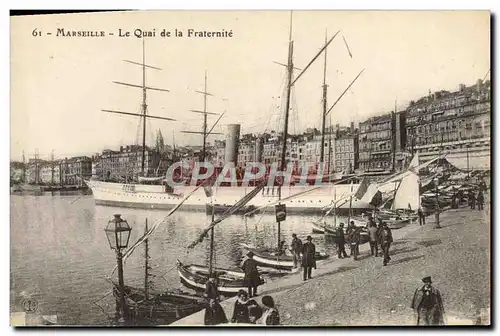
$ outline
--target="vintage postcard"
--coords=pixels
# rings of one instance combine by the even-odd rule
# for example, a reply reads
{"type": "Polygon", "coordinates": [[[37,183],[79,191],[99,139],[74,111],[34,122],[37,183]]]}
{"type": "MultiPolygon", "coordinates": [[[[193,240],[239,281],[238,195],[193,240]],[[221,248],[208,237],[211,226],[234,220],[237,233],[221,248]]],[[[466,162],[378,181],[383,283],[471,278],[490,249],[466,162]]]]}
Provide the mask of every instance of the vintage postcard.
{"type": "Polygon", "coordinates": [[[10,211],[10,320],[11,326],[353,326],[490,326],[491,288],[490,202],[491,198],[491,15],[489,11],[119,11],[11,16],[10,211]]]}

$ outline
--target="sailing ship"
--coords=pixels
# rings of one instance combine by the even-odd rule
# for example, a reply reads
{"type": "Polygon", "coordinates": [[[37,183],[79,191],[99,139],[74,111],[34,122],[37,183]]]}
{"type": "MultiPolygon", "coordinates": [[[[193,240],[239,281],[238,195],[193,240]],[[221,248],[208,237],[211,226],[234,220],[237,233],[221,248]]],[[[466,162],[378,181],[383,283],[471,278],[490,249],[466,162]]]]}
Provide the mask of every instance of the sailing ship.
{"type": "MultiPolygon", "coordinates": [[[[145,63],[145,48],[143,43],[143,55],[141,63],[130,61],[125,62],[142,67],[142,84],[138,85],[114,81],[115,83],[129,87],[142,89],[142,96],[141,113],[132,113],[113,110],[103,110],[104,112],[122,115],[140,117],[142,121],[142,143],[141,174],[138,178],[139,183],[119,183],[107,181],[89,180],[84,180],[92,191],[95,204],[109,206],[170,210],[187,194],[193,193],[195,186],[184,185],[176,187],[171,187],[165,183],[164,179],[158,176],[149,176],[145,170],[145,147],[146,119],[176,121],[171,118],[148,115],[147,92],[152,91],[168,92],[170,90],[152,87],[146,84],[146,70],[162,70],[156,67],[145,63]]],[[[284,198],[301,194],[303,194],[288,203],[288,213],[318,213],[325,206],[331,203],[334,194],[345,193],[350,186],[327,184],[319,188],[309,185],[300,186],[296,185],[286,187],[274,185],[272,189],[280,188],[280,197],[284,198]]],[[[201,190],[197,190],[185,203],[183,209],[188,210],[198,210],[211,212],[211,207],[215,206],[216,213],[224,212],[250,192],[251,187],[239,186],[221,186],[213,203],[209,203],[201,190]]],[[[276,192],[269,195],[269,187],[266,192],[253,198],[241,212],[246,212],[252,209],[265,207],[279,198],[276,192]]],[[[353,202],[352,209],[366,209],[370,205],[362,202],[353,202]]],[[[360,75],[360,72],[344,92],[324,115],[325,117],[360,75]]],[[[205,121],[207,116],[211,112],[191,110],[194,112],[203,113],[205,121]]],[[[328,42],[323,49],[337,36],[338,32],[328,42]]],[[[303,72],[313,63],[314,58],[303,72]]],[[[326,97],[323,104],[326,109],[326,97]]],[[[321,128],[324,132],[324,120],[321,128]]],[[[209,95],[205,89],[204,96],[209,95]]],[[[294,81],[300,78],[300,74],[294,81]]],[[[323,88],[326,90],[326,83],[323,88]]],[[[285,131],[285,139],[287,135],[285,131]]]]}
{"type": "MultiPolygon", "coordinates": [[[[293,80],[293,72],[294,68],[293,59],[292,20],[292,16],[290,16],[290,23],[289,42],[287,68],[286,101],[284,115],[284,125],[281,156],[280,167],[280,171],[285,171],[286,165],[286,151],[288,131],[288,123],[290,106],[291,90],[294,84],[315,60],[328,46],[333,40],[337,36],[338,32],[329,40],[312,60],[297,77],[293,80]]],[[[253,258],[257,263],[258,266],[290,271],[295,268],[292,256],[287,255],[281,249],[281,220],[277,213],[278,236],[277,239],[277,248],[258,248],[245,245],[244,248],[254,254],[253,258]]],[[[278,202],[276,206],[276,212],[283,211],[280,200],[282,200],[282,183],[279,183],[277,192],[278,202]]],[[[326,84],[324,79],[323,91],[324,93],[323,100],[324,104],[323,123],[322,129],[324,134],[326,111],[326,84]]],[[[316,252],[316,260],[328,259],[329,255],[323,252],[316,252]]],[[[323,162],[324,153],[323,142],[321,145],[321,162],[323,162]]]]}

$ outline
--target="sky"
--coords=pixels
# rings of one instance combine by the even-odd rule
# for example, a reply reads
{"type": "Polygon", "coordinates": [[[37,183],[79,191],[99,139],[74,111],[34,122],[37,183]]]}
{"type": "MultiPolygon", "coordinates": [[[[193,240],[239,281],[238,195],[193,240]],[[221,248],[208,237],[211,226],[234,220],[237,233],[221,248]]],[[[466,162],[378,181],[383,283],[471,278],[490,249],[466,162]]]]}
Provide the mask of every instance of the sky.
{"type": "MultiPolygon", "coordinates": [[[[122,60],[142,61],[142,44],[145,40],[146,62],[163,70],[147,69],[146,80],[149,86],[169,89],[169,92],[148,91],[148,114],[176,119],[178,121],[147,120],[147,141],[152,145],[156,130],[160,128],[167,144],[190,145],[201,144],[201,135],[181,134],[182,130],[201,131],[202,116],[188,110],[203,110],[203,96],[194,91],[203,89],[205,70],[207,74],[208,111],[225,114],[213,131],[224,133],[228,124],[238,123],[242,125],[242,133],[256,133],[282,129],[285,68],[273,62],[287,63],[290,11],[145,11],[133,12],[50,15],[11,18],[11,159],[20,161],[24,150],[27,160],[36,152],[48,160],[53,150],[56,158],[100,152],[105,148],[117,148],[122,145],[139,143],[139,118],[105,113],[102,109],[139,113],[143,95],[140,89],[116,85],[113,80],[141,85],[142,77],[141,68],[122,60]],[[101,38],[56,36],[58,27],[67,30],[104,31],[107,36],[101,38]],[[188,29],[232,32],[232,37],[218,38],[186,37],[188,29]],[[156,32],[156,37],[138,38],[133,35],[136,29],[156,32]],[[176,29],[184,33],[183,37],[160,37],[162,29],[175,33],[176,29]],[[131,37],[118,37],[119,29],[130,32],[131,37]]],[[[294,65],[302,70],[323,46],[326,36],[340,32],[327,49],[328,106],[332,104],[362,69],[363,73],[331,112],[331,123],[345,125],[393,110],[397,103],[398,110],[404,109],[410,101],[437,90],[457,90],[460,83],[471,85],[485,76],[490,68],[490,14],[484,11],[372,11],[293,11],[294,65]],[[348,54],[342,36],[346,39],[353,57],[348,54]]],[[[308,126],[320,128],[321,122],[324,54],[320,56],[294,85],[289,130],[293,133],[303,132],[308,126]]],[[[209,140],[224,139],[224,135],[212,135],[209,140]]],[[[216,121],[217,116],[209,116],[209,125],[216,121]]]]}

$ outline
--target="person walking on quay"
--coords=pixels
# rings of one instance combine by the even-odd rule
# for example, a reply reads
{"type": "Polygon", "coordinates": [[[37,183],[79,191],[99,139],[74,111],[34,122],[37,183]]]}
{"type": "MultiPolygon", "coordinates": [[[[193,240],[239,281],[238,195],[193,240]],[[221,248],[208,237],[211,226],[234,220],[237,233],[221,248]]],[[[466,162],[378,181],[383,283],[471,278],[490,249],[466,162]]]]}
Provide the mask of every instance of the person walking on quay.
{"type": "Polygon", "coordinates": [[[350,243],[350,239],[351,235],[354,231],[355,229],[354,223],[352,220],[350,223],[349,221],[346,231],[346,235],[348,238],[349,245],[350,249],[350,256],[353,256],[354,254],[353,247],[350,243]]]}
{"type": "Polygon", "coordinates": [[[387,264],[391,259],[389,255],[389,252],[390,246],[393,241],[392,234],[392,230],[388,227],[386,223],[384,223],[380,231],[380,241],[383,253],[383,265],[386,266],[387,264]]]}
{"type": "Polygon", "coordinates": [[[207,301],[207,306],[205,312],[204,321],[205,325],[216,325],[220,324],[227,323],[227,318],[223,309],[219,302],[220,302],[220,295],[218,291],[215,279],[215,275],[212,273],[210,275],[205,288],[204,296],[207,301]]]}
{"type": "Polygon", "coordinates": [[[250,323],[249,311],[252,306],[258,306],[257,302],[252,299],[249,300],[247,292],[243,290],[239,290],[237,299],[234,306],[233,312],[233,316],[230,323],[250,323]]]}
{"type": "Polygon", "coordinates": [[[299,263],[301,263],[301,254],[303,245],[301,240],[299,239],[295,233],[292,234],[291,250],[293,258],[294,269],[295,268],[297,268],[299,263]]]}
{"type": "Polygon", "coordinates": [[[361,228],[358,228],[354,227],[349,236],[349,240],[351,251],[352,256],[353,254],[354,260],[357,260],[359,253],[360,234],[361,228]]]}
{"type": "Polygon", "coordinates": [[[343,230],[344,225],[345,224],[341,223],[340,224],[336,231],[336,236],[338,237],[337,242],[338,259],[344,258],[348,258],[349,257],[346,252],[345,249],[345,237],[344,228],[343,230]]]}
{"type": "Polygon", "coordinates": [[[431,276],[422,279],[424,285],[415,291],[411,306],[416,314],[416,325],[444,325],[444,310],[443,303],[440,291],[432,285],[431,276]]]}
{"type": "Polygon", "coordinates": [[[369,241],[371,253],[371,255],[377,257],[378,255],[378,239],[377,235],[378,229],[376,224],[375,221],[371,221],[370,220],[368,229],[369,235],[369,241]]]}
{"type": "MultiPolygon", "coordinates": [[[[269,325],[280,325],[280,316],[278,311],[275,306],[275,302],[271,296],[264,296],[262,299],[262,303],[264,307],[264,311],[261,318],[258,320],[258,324],[269,325]]],[[[303,245],[305,246],[307,243],[303,245]]]]}
{"type": "Polygon", "coordinates": [[[245,275],[244,279],[247,285],[248,289],[248,294],[249,298],[251,298],[258,295],[257,290],[259,283],[259,278],[260,276],[257,267],[257,263],[253,258],[254,254],[251,250],[247,254],[247,258],[244,262],[242,266],[243,272],[244,270],[245,275]]]}
{"type": "Polygon", "coordinates": [[[422,206],[420,206],[417,212],[418,213],[419,221],[420,226],[425,225],[425,214],[424,214],[422,206]]]}
{"type": "Polygon", "coordinates": [[[484,210],[484,195],[482,190],[479,190],[477,197],[477,202],[478,210],[484,210]]]}
{"type": "Polygon", "coordinates": [[[302,253],[303,255],[302,260],[302,264],[304,271],[303,276],[303,280],[305,281],[312,278],[311,274],[312,272],[312,268],[316,268],[316,255],[315,246],[312,242],[312,238],[310,235],[306,237],[307,241],[303,246],[302,253]]]}
{"type": "Polygon", "coordinates": [[[471,208],[471,209],[475,209],[475,205],[476,201],[474,192],[471,190],[470,192],[469,190],[468,201],[469,199],[469,204],[471,208]]]}

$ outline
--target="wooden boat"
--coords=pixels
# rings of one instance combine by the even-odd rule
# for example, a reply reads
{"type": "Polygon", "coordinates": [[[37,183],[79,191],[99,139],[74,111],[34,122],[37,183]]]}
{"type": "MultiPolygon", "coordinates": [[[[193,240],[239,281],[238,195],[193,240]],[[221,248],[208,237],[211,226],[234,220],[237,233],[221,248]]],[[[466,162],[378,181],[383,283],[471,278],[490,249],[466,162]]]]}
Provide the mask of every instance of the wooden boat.
{"type": "MultiPolygon", "coordinates": [[[[267,248],[254,248],[249,246],[245,246],[246,249],[254,253],[253,259],[257,262],[258,266],[263,267],[267,267],[276,269],[281,270],[291,271],[294,269],[293,256],[281,255],[279,257],[275,249],[267,248]]],[[[330,257],[326,252],[316,252],[316,261],[324,260],[330,257]]]]}
{"type": "MultiPolygon", "coordinates": [[[[204,291],[209,277],[209,267],[207,266],[191,264],[185,265],[177,259],[177,268],[182,284],[187,287],[199,292],[204,291]]],[[[226,296],[236,296],[240,289],[247,290],[247,286],[244,279],[244,273],[241,271],[232,270],[228,269],[214,268],[213,271],[216,275],[218,289],[220,294],[226,296]]],[[[264,284],[264,279],[260,278],[259,285],[264,284]]]]}
{"type": "Polygon", "coordinates": [[[327,233],[332,234],[336,233],[334,228],[327,227],[326,225],[322,225],[318,223],[313,223],[312,226],[312,233],[323,234],[327,233]]]}
{"type": "MultiPolygon", "coordinates": [[[[125,286],[125,294],[128,310],[129,320],[136,325],[146,325],[150,323],[157,324],[157,323],[168,324],[186,316],[193,314],[205,308],[206,302],[204,298],[191,295],[189,293],[181,292],[149,293],[147,300],[144,289],[134,288],[136,287],[125,286]]],[[[113,294],[119,306],[119,292],[118,285],[114,284],[113,294]]]]}

